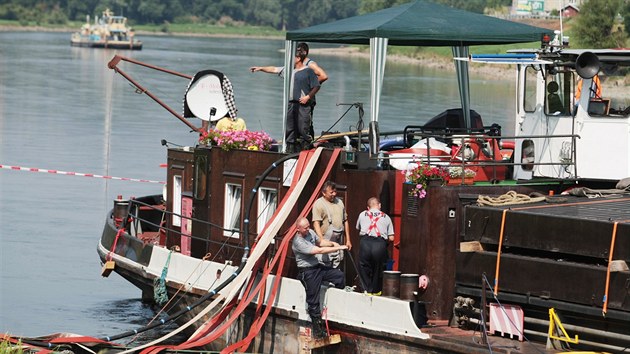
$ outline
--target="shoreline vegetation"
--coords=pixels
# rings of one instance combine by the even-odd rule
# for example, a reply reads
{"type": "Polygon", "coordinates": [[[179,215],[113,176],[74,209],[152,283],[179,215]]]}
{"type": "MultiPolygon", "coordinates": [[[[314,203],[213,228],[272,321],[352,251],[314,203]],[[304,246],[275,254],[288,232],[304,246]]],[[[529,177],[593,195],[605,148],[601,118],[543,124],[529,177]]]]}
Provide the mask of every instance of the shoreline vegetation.
{"type": "MultiPolygon", "coordinates": [[[[426,48],[412,47],[390,47],[387,57],[388,63],[422,66],[438,70],[454,72],[455,68],[450,47],[430,47],[426,48]]],[[[145,36],[170,36],[193,37],[224,38],[259,38],[284,40],[284,34],[278,30],[276,35],[270,31],[261,33],[257,28],[225,28],[221,31],[208,32],[214,29],[205,27],[205,31],[195,28],[188,32],[182,32],[180,27],[177,32],[167,32],[142,28],[135,31],[138,37],[145,36]]],[[[322,56],[353,57],[369,60],[369,46],[352,45],[346,46],[323,48],[313,48],[310,54],[315,57],[322,56]]],[[[511,80],[512,65],[488,65],[476,63],[469,63],[469,71],[471,75],[489,79],[500,79],[511,80]]],[[[18,31],[37,32],[64,32],[71,33],[76,31],[80,26],[72,27],[68,26],[60,27],[34,26],[25,26],[0,23],[0,32],[18,31]]],[[[507,46],[483,46],[485,53],[500,53],[505,52],[507,46]]],[[[533,46],[524,42],[524,44],[510,46],[510,48],[528,48],[533,46]]],[[[476,52],[471,47],[471,53],[476,52]]]]}

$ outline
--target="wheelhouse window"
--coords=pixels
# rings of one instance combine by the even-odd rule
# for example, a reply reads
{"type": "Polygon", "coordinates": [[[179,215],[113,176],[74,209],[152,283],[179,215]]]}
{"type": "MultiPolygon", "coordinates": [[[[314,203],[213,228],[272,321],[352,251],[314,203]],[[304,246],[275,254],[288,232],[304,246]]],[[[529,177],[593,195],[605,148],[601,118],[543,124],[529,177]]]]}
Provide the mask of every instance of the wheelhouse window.
{"type": "Polygon", "coordinates": [[[207,155],[197,154],[195,155],[194,176],[193,195],[196,200],[201,200],[205,199],[206,194],[207,176],[207,155]]]}
{"type": "Polygon", "coordinates": [[[260,188],[258,195],[258,202],[257,231],[259,235],[261,233],[265,225],[271,218],[276,210],[277,206],[277,200],[278,194],[277,190],[268,188],[260,188]]]}
{"type": "Polygon", "coordinates": [[[173,178],[172,201],[173,205],[172,226],[181,226],[181,217],[180,217],[182,209],[181,199],[182,197],[182,175],[174,175],[173,178]]]}
{"type": "Polygon", "coordinates": [[[242,187],[240,184],[226,183],[224,204],[224,236],[228,237],[239,238],[239,234],[241,221],[242,197],[242,187]]]}
{"type": "MultiPolygon", "coordinates": [[[[588,111],[591,116],[626,117],[630,116],[630,96],[627,89],[626,77],[630,72],[630,67],[618,65],[603,63],[599,72],[596,76],[598,83],[595,82],[595,77],[591,81],[591,85],[585,85],[589,87],[581,90],[589,93],[589,102],[588,111]],[[599,90],[596,85],[600,85],[599,90]]],[[[581,83],[578,78],[576,86],[581,83]]]]}
{"type": "Polygon", "coordinates": [[[523,109],[527,112],[534,112],[536,108],[536,80],[539,70],[538,70],[532,66],[528,66],[525,70],[525,82],[523,94],[523,109]]]}
{"type": "Polygon", "coordinates": [[[535,146],[533,141],[529,139],[522,141],[521,152],[522,152],[521,161],[523,170],[528,171],[532,171],[534,166],[535,158],[535,146]]]}
{"type": "Polygon", "coordinates": [[[571,115],[571,97],[573,96],[572,91],[572,72],[558,72],[551,75],[547,75],[545,82],[546,86],[545,99],[545,114],[555,116],[561,115],[564,116],[571,115]]]}

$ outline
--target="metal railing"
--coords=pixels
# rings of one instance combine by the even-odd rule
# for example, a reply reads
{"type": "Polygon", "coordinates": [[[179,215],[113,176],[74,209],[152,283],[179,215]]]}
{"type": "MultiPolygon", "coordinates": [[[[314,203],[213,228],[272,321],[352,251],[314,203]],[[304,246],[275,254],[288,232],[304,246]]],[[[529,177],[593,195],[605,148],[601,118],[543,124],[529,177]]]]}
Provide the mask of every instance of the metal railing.
{"type": "MultiPolygon", "coordinates": [[[[497,166],[553,166],[574,167],[573,176],[577,176],[576,155],[576,139],[580,138],[578,134],[533,135],[505,136],[500,134],[500,127],[497,131],[495,126],[486,127],[475,129],[454,129],[426,128],[422,126],[406,126],[403,132],[404,145],[409,148],[414,140],[425,141],[426,154],[417,156],[416,160],[429,165],[443,165],[447,163],[451,166],[461,166],[461,168],[474,167],[495,167],[495,178],[497,166]],[[501,149],[500,140],[514,140],[515,145],[520,141],[542,139],[566,139],[571,138],[571,150],[570,159],[561,159],[557,162],[514,162],[514,155],[511,161],[498,159],[494,152],[501,149]],[[446,156],[431,156],[431,138],[440,141],[446,141],[459,148],[459,154],[454,156],[448,155],[449,161],[442,159],[446,156]],[[465,146],[473,142],[477,142],[487,147],[488,159],[469,158],[465,156],[466,151],[465,146]],[[456,156],[460,163],[455,164],[451,159],[456,156]]],[[[408,156],[389,156],[378,157],[384,159],[409,159],[408,156]]]]}
{"type": "Polygon", "coordinates": [[[219,225],[203,220],[186,216],[166,210],[162,205],[154,205],[133,199],[129,201],[128,212],[121,227],[125,228],[131,236],[139,238],[145,232],[153,232],[163,230],[167,236],[179,238],[183,236],[190,237],[191,239],[201,241],[205,243],[207,250],[212,245],[220,246],[220,249],[229,248],[235,251],[244,250],[242,237],[243,231],[236,229],[227,229],[219,225]],[[236,238],[226,237],[224,241],[211,240],[210,231],[206,237],[192,234],[190,235],[185,234],[179,229],[168,226],[167,218],[171,218],[174,216],[181,218],[182,223],[189,221],[197,223],[197,225],[207,225],[203,229],[207,228],[220,230],[222,235],[224,231],[232,232],[232,234],[239,234],[238,243],[228,242],[237,240],[236,238]],[[154,218],[150,218],[147,214],[153,212],[162,214],[160,224],[156,223],[154,218]]]}

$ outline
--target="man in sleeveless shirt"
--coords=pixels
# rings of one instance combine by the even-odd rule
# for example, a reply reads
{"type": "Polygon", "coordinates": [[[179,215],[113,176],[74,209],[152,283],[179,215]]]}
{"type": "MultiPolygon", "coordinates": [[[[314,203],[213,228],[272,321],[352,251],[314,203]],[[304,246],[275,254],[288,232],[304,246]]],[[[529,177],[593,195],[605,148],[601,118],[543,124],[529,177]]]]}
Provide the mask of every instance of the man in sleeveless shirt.
{"type": "Polygon", "coordinates": [[[387,258],[387,251],[388,241],[394,241],[394,228],[390,217],[381,211],[381,203],[376,197],[368,198],[367,209],[359,214],[356,226],[360,236],[359,265],[359,274],[363,282],[364,290],[368,293],[374,295],[381,295],[382,287],[382,276],[387,258]]]}
{"type": "MultiPolygon", "coordinates": [[[[313,112],[316,104],[315,95],[322,83],[328,79],[326,72],[315,62],[308,58],[309,48],[306,43],[302,42],[297,44],[293,83],[293,92],[290,93],[287,117],[286,141],[287,147],[287,152],[291,153],[310,148],[314,137],[313,118],[313,112]],[[315,74],[318,85],[312,82],[309,71],[315,74]],[[311,92],[311,87],[318,86],[317,91],[311,92]],[[307,99],[301,99],[306,96],[310,97],[307,99]],[[308,69],[308,71],[302,71],[308,69]]],[[[251,72],[261,71],[267,73],[277,74],[282,77],[284,72],[284,67],[266,66],[255,66],[250,68],[251,72]]]]}
{"type": "MultiPolygon", "coordinates": [[[[349,250],[353,247],[349,235],[350,230],[346,211],[343,202],[337,196],[337,189],[335,183],[331,181],[326,181],[321,189],[322,196],[313,203],[312,214],[313,227],[320,240],[327,240],[345,244],[349,250]]],[[[324,264],[331,265],[335,268],[339,266],[343,257],[343,253],[333,254],[322,256],[322,261],[324,264]]]]}

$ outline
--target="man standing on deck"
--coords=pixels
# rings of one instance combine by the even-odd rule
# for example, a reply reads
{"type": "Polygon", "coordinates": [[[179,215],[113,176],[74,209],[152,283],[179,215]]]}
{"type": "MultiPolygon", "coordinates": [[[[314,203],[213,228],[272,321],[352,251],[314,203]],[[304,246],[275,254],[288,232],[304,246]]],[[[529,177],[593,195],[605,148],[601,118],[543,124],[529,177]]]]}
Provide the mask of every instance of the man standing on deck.
{"type": "MultiPolygon", "coordinates": [[[[295,55],[295,65],[292,79],[293,83],[293,90],[290,94],[289,101],[286,124],[286,135],[285,139],[288,153],[296,152],[302,150],[311,148],[314,134],[313,123],[313,112],[316,104],[315,95],[319,90],[321,84],[329,78],[324,70],[313,61],[307,57],[309,51],[307,43],[298,43],[295,55]]],[[[251,72],[261,71],[267,73],[277,74],[282,76],[284,72],[284,67],[264,66],[249,67],[251,72]]]]}
{"type": "MultiPolygon", "coordinates": [[[[315,232],[320,240],[325,240],[345,244],[349,250],[353,247],[350,239],[350,230],[347,215],[344,204],[337,196],[337,189],[335,183],[331,181],[326,181],[321,190],[322,196],[313,203],[312,214],[312,219],[315,232]],[[343,241],[345,235],[345,242],[343,241]]],[[[329,255],[322,256],[322,263],[337,268],[343,259],[343,251],[337,254],[333,253],[329,255]]]]}
{"type": "Polygon", "coordinates": [[[364,291],[372,295],[381,295],[382,287],[382,276],[385,264],[387,260],[387,251],[388,241],[394,241],[394,228],[390,217],[381,211],[381,203],[377,197],[368,198],[367,209],[359,214],[356,226],[360,236],[359,265],[359,273],[365,287],[364,291]]]}
{"type": "Polygon", "coordinates": [[[333,252],[343,252],[347,247],[341,246],[337,243],[319,239],[315,233],[310,229],[309,221],[306,218],[302,217],[296,221],[297,232],[292,242],[292,249],[295,256],[298,269],[298,275],[297,279],[301,281],[305,288],[306,294],[307,310],[312,321],[313,325],[313,336],[316,338],[322,338],[327,336],[323,322],[321,318],[320,300],[320,292],[322,283],[326,284],[331,283],[338,288],[343,288],[345,283],[343,272],[338,269],[329,267],[322,265],[316,255],[327,254],[333,252]]]}

